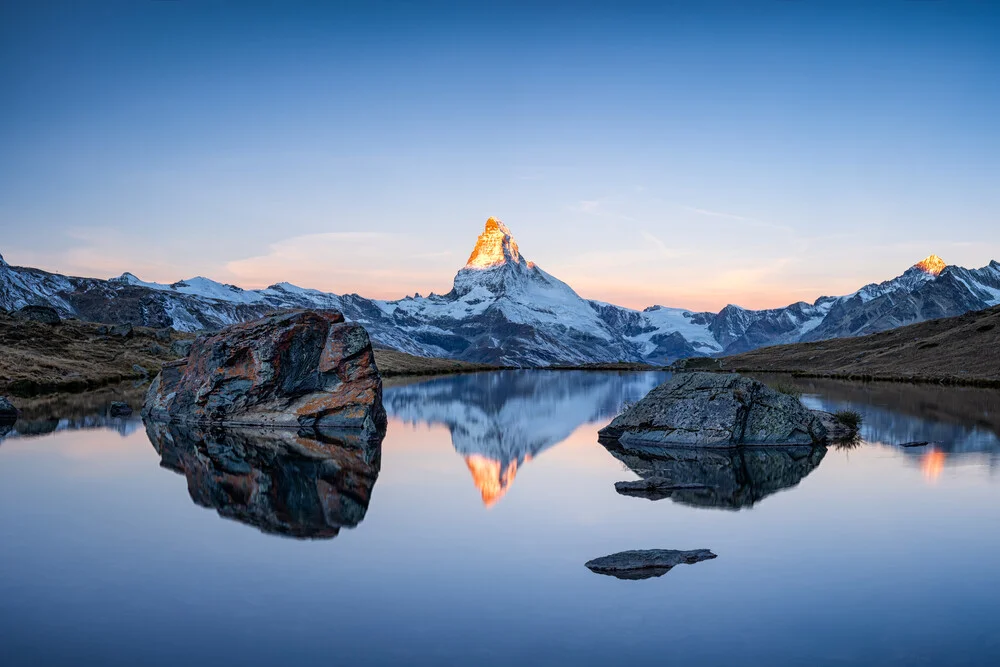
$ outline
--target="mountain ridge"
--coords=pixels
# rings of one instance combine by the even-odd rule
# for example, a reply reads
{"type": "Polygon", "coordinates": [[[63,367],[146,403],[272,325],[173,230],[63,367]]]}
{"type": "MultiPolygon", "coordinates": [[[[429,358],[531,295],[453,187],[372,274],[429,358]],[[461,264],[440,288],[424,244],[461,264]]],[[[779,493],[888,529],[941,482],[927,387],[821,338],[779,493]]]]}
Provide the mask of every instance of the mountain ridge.
{"type": "Polygon", "coordinates": [[[1000,263],[994,261],[978,270],[952,266],[933,254],[890,280],[866,285],[847,296],[821,296],[811,303],[799,302],[780,308],[753,310],[730,304],[716,313],[653,305],[641,311],[581,297],[570,286],[524,258],[508,226],[494,217],[488,219],[466,264],[456,273],[452,289],[445,295],[411,296],[392,301],[368,299],[357,294],[333,294],[280,282],[260,290],[247,290],[199,276],[167,285],[143,281],[128,271],[113,279],[78,278],[0,262],[0,307],[10,310],[37,303],[51,305],[64,316],[108,323],[128,322],[134,325],[174,328],[183,331],[210,330],[284,308],[330,308],[342,311],[347,319],[365,325],[376,345],[418,355],[511,366],[538,366],[626,361],[664,364],[681,357],[730,355],[770,345],[862,335],[936,318],[952,316],[1000,304],[1000,263]]]}

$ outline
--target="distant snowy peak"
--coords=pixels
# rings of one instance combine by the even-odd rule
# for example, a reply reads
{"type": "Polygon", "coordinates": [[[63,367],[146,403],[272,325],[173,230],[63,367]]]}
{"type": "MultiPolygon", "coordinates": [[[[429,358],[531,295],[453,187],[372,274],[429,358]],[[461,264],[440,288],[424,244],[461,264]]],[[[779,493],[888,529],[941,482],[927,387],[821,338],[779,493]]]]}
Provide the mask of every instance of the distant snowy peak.
{"type": "Polygon", "coordinates": [[[9,266],[2,256],[2,254],[0,254],[0,267],[2,267],[9,266]]]}
{"type": "Polygon", "coordinates": [[[465,266],[468,269],[488,269],[505,264],[526,265],[525,260],[521,257],[517,244],[510,231],[505,224],[491,216],[486,222],[484,231],[478,238],[475,246],[465,266]]]}
{"type": "Polygon", "coordinates": [[[912,267],[932,276],[938,276],[948,265],[940,257],[935,254],[932,254],[914,265],[912,267]]]}

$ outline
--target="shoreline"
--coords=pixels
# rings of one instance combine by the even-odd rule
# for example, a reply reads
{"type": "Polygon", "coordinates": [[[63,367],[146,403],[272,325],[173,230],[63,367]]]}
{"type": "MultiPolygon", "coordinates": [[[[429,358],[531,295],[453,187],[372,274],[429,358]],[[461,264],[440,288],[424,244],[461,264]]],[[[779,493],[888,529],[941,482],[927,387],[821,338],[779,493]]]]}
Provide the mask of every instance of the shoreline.
{"type": "Polygon", "coordinates": [[[920,385],[961,386],[1000,389],[1000,379],[976,377],[965,378],[952,376],[888,375],[827,372],[795,370],[781,370],[762,368],[733,368],[714,371],[723,373],[732,372],[743,374],[757,374],[786,375],[794,378],[815,379],[829,379],[863,383],[876,382],[920,385]]]}

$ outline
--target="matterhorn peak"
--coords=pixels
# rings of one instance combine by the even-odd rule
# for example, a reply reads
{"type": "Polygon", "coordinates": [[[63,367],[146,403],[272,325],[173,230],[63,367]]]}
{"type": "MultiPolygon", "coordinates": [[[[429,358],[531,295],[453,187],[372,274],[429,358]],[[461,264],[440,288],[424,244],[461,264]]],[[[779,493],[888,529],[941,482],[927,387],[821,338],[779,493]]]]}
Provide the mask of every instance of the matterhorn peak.
{"type": "Polygon", "coordinates": [[[518,264],[525,263],[519,253],[518,246],[510,231],[504,223],[491,216],[486,222],[484,231],[479,237],[465,267],[475,269],[486,269],[509,263],[518,264]]]}
{"type": "Polygon", "coordinates": [[[914,265],[913,267],[929,275],[936,276],[940,274],[947,266],[946,262],[935,254],[932,254],[914,265]]]}

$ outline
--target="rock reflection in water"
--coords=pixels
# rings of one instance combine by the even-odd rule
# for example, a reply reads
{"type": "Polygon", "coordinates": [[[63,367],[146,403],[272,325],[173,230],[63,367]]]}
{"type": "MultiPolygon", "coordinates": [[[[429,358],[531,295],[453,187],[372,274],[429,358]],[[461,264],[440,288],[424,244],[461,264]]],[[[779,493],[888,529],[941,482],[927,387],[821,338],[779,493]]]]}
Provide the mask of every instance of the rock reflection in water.
{"type": "Polygon", "coordinates": [[[190,497],[198,505],[216,510],[220,515],[258,528],[263,532],[299,538],[333,538],[344,527],[353,528],[363,520],[380,467],[381,457],[381,438],[371,441],[342,433],[298,432],[291,429],[214,429],[149,422],[146,426],[147,434],[161,458],[161,465],[186,476],[190,497]]]}
{"type": "Polygon", "coordinates": [[[609,452],[642,478],[663,481],[659,489],[651,489],[648,494],[635,491],[621,492],[625,495],[641,495],[652,500],[667,498],[682,504],[700,507],[710,507],[734,510],[752,506],[766,497],[779,491],[796,485],[819,465],[827,451],[825,447],[793,446],[742,447],[731,449],[712,449],[687,447],[657,448],[657,452],[628,450],[616,445],[607,445],[609,452]]]}
{"type": "Polygon", "coordinates": [[[57,432],[72,430],[111,429],[124,437],[133,433],[141,427],[141,422],[138,418],[118,417],[110,415],[111,402],[121,401],[133,406],[141,405],[145,387],[135,387],[130,383],[77,394],[55,394],[29,398],[16,398],[14,402],[21,412],[16,423],[0,426],[0,439],[42,436],[57,432]]]}
{"type": "Polygon", "coordinates": [[[546,371],[532,370],[454,376],[407,384],[385,383],[382,401],[389,416],[411,423],[442,424],[449,429],[453,446],[462,455],[486,506],[492,506],[508,491],[520,467],[545,450],[563,441],[583,424],[613,417],[624,403],[636,401],[670,375],[663,373],[568,371],[546,371]]]}

